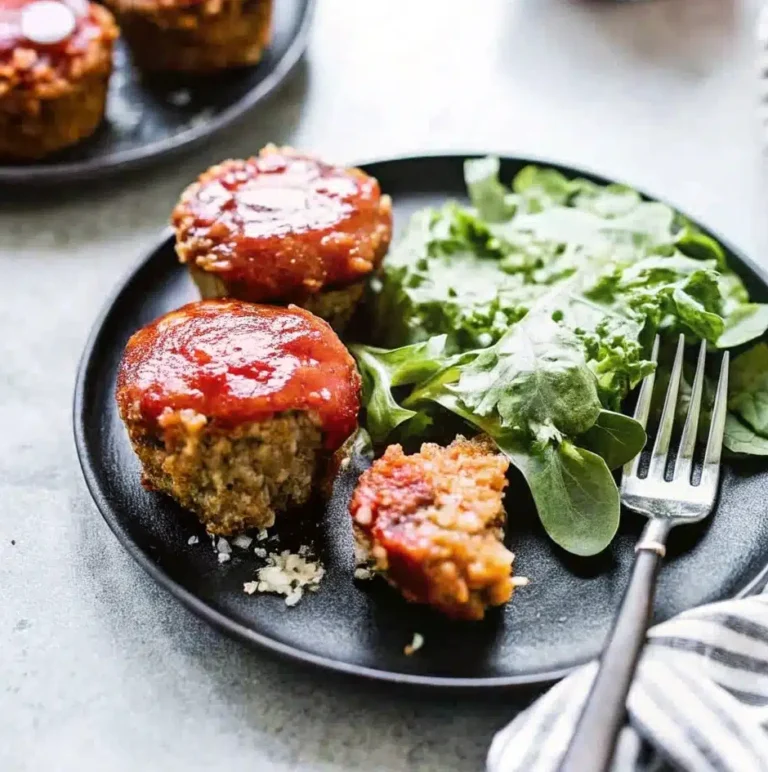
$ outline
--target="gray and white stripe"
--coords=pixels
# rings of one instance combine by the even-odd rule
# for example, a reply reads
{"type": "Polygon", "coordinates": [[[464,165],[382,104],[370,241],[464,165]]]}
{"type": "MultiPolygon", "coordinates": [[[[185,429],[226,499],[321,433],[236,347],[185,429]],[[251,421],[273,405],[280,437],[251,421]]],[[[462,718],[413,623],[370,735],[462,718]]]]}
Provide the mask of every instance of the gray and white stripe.
{"type": "MultiPolygon", "coordinates": [[[[627,702],[629,722],[621,737],[614,761],[615,771],[662,772],[679,768],[688,772],[768,772],[768,594],[749,598],[721,602],[689,611],[648,631],[648,641],[627,702]]],[[[495,737],[486,762],[489,772],[557,772],[597,669],[592,662],[555,686],[495,737]]]]}

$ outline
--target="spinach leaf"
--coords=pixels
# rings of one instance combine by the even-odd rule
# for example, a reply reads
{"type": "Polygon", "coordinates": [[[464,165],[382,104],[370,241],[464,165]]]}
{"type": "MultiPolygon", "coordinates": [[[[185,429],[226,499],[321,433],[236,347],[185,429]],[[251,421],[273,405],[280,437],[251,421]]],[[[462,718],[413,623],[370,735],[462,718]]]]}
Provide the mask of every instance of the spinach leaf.
{"type": "Polygon", "coordinates": [[[641,452],[646,442],[646,434],[641,424],[629,417],[620,413],[603,410],[599,415],[594,425],[578,438],[579,444],[585,448],[602,457],[610,470],[618,469],[631,460],[641,452]]]}
{"type": "Polygon", "coordinates": [[[717,339],[716,344],[718,348],[723,349],[736,347],[762,336],[768,328],[768,305],[764,304],[746,303],[736,307],[730,315],[726,317],[723,332],[717,339]]]}
{"type": "Polygon", "coordinates": [[[734,453],[763,456],[768,456],[768,439],[759,435],[749,426],[732,413],[729,413],[726,418],[724,441],[725,448],[734,453]]]}
{"type": "Polygon", "coordinates": [[[448,391],[437,392],[433,389],[432,398],[446,409],[458,415],[492,438],[500,450],[523,475],[532,493],[539,517],[546,532],[557,544],[567,551],[580,556],[589,556],[599,553],[609,545],[617,531],[620,515],[620,498],[614,479],[604,460],[600,456],[566,441],[554,446],[548,442],[531,444],[515,430],[501,427],[497,417],[483,418],[467,409],[456,396],[448,391]]]}
{"type": "Polygon", "coordinates": [[[534,499],[541,522],[551,539],[568,552],[581,556],[596,555],[608,546],[617,532],[620,516],[620,497],[614,479],[603,458],[565,441],[556,447],[549,444],[537,448],[532,452],[520,455],[507,454],[526,479],[534,499]]]}
{"type": "Polygon", "coordinates": [[[531,314],[522,322],[514,326],[492,347],[478,353],[474,360],[463,367],[454,392],[468,408],[481,417],[498,414],[501,426],[519,429],[535,437],[563,434],[573,436],[583,433],[594,424],[601,409],[594,374],[587,366],[579,339],[574,333],[542,314],[531,314]]]}
{"type": "Polygon", "coordinates": [[[739,356],[732,362],[729,374],[729,409],[738,415],[740,419],[759,435],[768,438],[768,344],[760,343],[739,356]]]}

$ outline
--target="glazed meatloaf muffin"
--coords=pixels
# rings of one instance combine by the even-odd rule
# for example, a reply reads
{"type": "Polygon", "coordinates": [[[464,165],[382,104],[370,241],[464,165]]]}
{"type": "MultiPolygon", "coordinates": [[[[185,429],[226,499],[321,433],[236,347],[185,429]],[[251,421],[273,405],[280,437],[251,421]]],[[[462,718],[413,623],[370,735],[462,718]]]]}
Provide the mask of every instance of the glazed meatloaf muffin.
{"type": "Polygon", "coordinates": [[[350,504],[357,551],[357,562],[381,574],[411,602],[428,604],[451,618],[469,620],[482,619],[487,607],[503,604],[510,599],[516,582],[512,577],[513,554],[502,543],[505,514],[502,504],[509,461],[486,439],[468,440],[458,437],[449,447],[423,443],[419,454],[405,455],[400,445],[392,446],[362,474],[350,504]]]}
{"type": "Polygon", "coordinates": [[[92,135],[103,119],[109,78],[112,70],[112,47],[118,33],[112,15],[104,7],[82,0],[4,0],[0,5],[0,160],[26,162],[37,160],[92,135]]]}
{"type": "Polygon", "coordinates": [[[341,331],[364,293],[367,278],[378,268],[390,244],[392,225],[391,198],[381,194],[377,180],[359,170],[332,165],[289,148],[267,147],[250,160],[230,160],[210,169],[185,191],[172,216],[179,259],[188,265],[203,297],[228,296],[255,302],[294,303],[307,308],[341,331]]]}
{"type": "Polygon", "coordinates": [[[232,300],[210,300],[191,303],[149,324],[130,338],[120,365],[117,382],[117,404],[134,448],[142,464],[144,485],[166,493],[197,514],[210,533],[227,535],[252,527],[267,528],[274,523],[276,513],[306,501],[329,456],[355,431],[359,406],[360,379],[351,356],[327,324],[302,308],[258,305],[232,300]]]}
{"type": "Polygon", "coordinates": [[[112,8],[117,15],[123,34],[131,49],[134,62],[143,70],[157,72],[166,71],[203,73],[256,64],[261,58],[270,41],[273,0],[107,0],[106,4],[112,8]]]}

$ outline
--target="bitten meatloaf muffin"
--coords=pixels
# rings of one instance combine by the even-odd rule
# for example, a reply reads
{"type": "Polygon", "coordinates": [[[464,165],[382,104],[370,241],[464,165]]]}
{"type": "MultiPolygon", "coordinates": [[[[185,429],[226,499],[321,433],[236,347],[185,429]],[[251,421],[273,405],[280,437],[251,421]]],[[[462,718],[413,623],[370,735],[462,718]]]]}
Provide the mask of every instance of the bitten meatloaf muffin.
{"type": "Polygon", "coordinates": [[[92,135],[103,119],[109,78],[112,70],[112,48],[118,32],[111,13],[101,6],[81,0],[3,0],[0,4],[0,159],[7,161],[34,161],[92,135]]]}
{"type": "Polygon", "coordinates": [[[502,504],[509,461],[487,440],[457,438],[449,447],[423,443],[419,454],[405,455],[400,445],[393,445],[361,476],[350,505],[356,541],[358,563],[369,566],[382,575],[410,601],[430,605],[451,618],[467,620],[482,619],[487,607],[503,604],[511,598],[516,581],[512,576],[513,555],[502,543],[505,514],[502,504]]]}
{"type": "Polygon", "coordinates": [[[231,534],[252,527],[264,528],[273,525],[276,513],[309,499],[314,480],[321,474],[329,456],[355,431],[359,406],[360,379],[351,356],[327,324],[302,308],[258,305],[232,300],[211,300],[191,303],[158,319],[134,334],[127,343],[117,378],[117,402],[133,446],[143,466],[143,481],[148,488],[163,491],[197,514],[210,533],[231,534]]]}
{"type": "Polygon", "coordinates": [[[130,46],[134,62],[143,70],[156,72],[167,71],[202,73],[255,64],[261,60],[264,50],[270,44],[273,0],[106,0],[106,4],[116,13],[124,36],[130,46]]]}
{"type": "Polygon", "coordinates": [[[187,263],[203,297],[228,296],[255,302],[298,303],[330,322],[335,329],[343,328],[363,294],[367,278],[377,269],[390,244],[392,225],[391,198],[381,194],[377,180],[357,169],[335,166],[288,148],[267,147],[250,160],[230,160],[210,169],[185,191],[172,216],[180,261],[187,263]]]}

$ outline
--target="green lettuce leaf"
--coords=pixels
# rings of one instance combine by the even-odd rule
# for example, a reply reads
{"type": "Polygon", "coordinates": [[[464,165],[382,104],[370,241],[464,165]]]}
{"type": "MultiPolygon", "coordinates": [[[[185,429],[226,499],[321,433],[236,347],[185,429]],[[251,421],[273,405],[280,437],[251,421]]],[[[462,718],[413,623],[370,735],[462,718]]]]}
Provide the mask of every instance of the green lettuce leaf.
{"type": "Polygon", "coordinates": [[[510,193],[499,181],[500,160],[492,156],[480,159],[466,160],[464,166],[464,174],[467,188],[472,204],[477,210],[480,217],[490,222],[500,222],[510,219],[516,210],[514,198],[510,193]]]}

